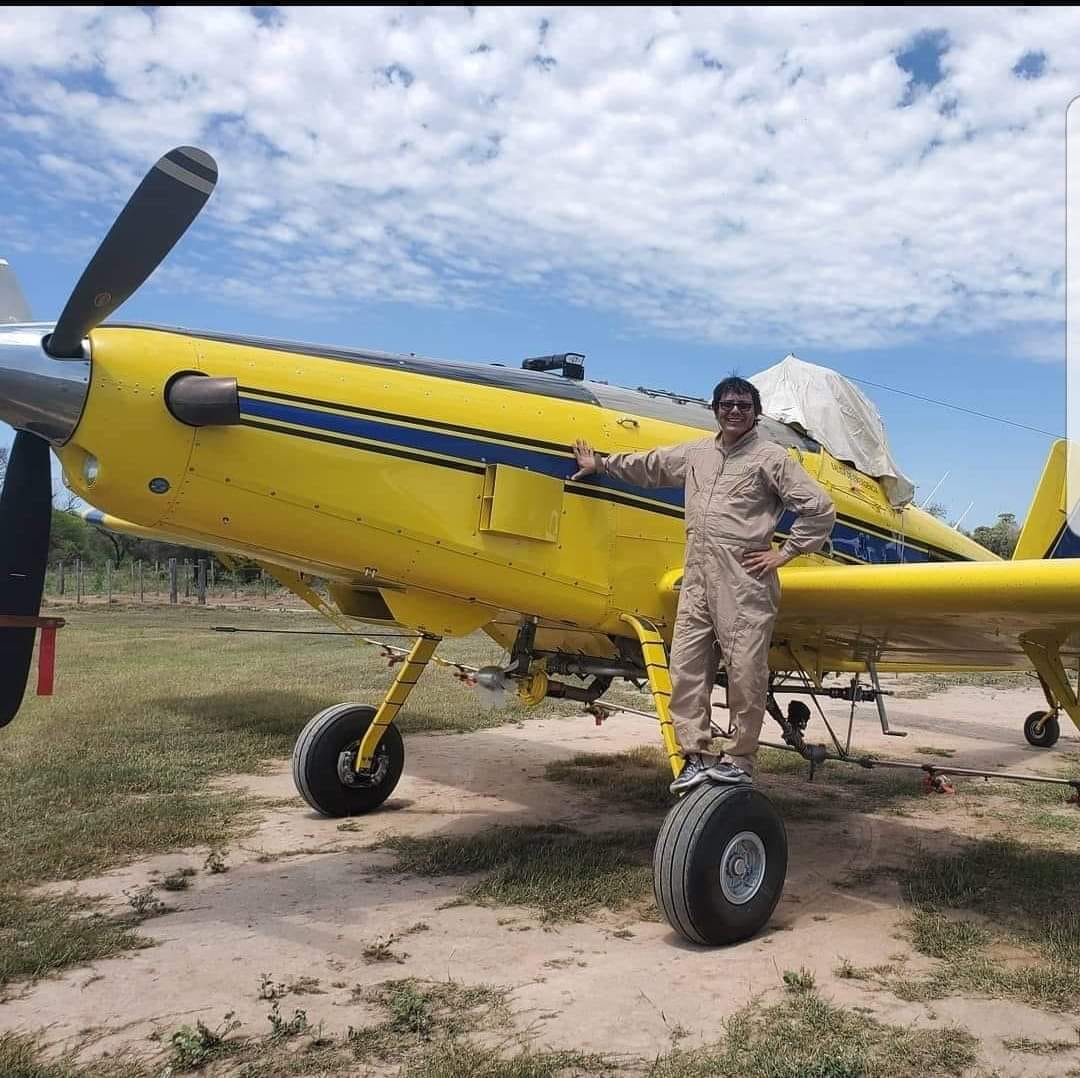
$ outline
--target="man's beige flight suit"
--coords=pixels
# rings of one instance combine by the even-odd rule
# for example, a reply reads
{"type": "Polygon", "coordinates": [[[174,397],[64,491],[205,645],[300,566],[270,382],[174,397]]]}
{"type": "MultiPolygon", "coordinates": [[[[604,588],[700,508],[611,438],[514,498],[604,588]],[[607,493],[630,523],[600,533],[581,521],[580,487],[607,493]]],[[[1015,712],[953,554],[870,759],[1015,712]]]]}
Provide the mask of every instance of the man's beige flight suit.
{"type": "Polygon", "coordinates": [[[769,648],[780,595],[779,579],[775,571],[758,580],[742,567],[744,553],[768,550],[785,506],[797,514],[797,520],[781,550],[794,555],[819,551],[831,532],[836,512],[829,496],[782,447],[763,438],[754,427],[727,451],[718,435],[678,446],[598,457],[598,472],[640,487],[684,486],[686,539],[684,573],[670,658],[673,691],[670,708],[678,739],[685,754],[707,752],[710,744],[711,696],[718,664],[717,645],[727,673],[728,699],[735,738],[725,758],[752,774],[767,694],[769,648]]]}

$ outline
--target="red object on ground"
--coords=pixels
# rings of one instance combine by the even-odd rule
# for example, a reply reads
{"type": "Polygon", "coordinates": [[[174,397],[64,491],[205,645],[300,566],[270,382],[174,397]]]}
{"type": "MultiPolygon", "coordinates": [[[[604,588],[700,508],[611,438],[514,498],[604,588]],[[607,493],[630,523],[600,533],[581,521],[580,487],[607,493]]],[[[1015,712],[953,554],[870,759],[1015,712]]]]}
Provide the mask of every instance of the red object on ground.
{"type": "Polygon", "coordinates": [[[955,794],[955,788],[945,775],[941,775],[925,774],[923,781],[923,788],[925,793],[955,794]]]}
{"type": "Polygon", "coordinates": [[[37,695],[51,695],[53,691],[55,664],[56,631],[66,625],[63,618],[0,614],[0,629],[41,629],[41,636],[38,659],[38,675],[37,695]]]}
{"type": "Polygon", "coordinates": [[[49,625],[42,628],[39,646],[37,696],[52,696],[54,684],[56,640],[57,629],[55,625],[49,625]]]}

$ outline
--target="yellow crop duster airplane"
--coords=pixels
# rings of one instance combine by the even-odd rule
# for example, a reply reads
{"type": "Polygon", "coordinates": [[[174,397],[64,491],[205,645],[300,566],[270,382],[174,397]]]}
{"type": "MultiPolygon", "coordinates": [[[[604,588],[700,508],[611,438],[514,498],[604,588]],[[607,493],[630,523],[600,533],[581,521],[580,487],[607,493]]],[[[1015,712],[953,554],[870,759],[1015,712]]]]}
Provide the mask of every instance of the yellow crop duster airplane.
{"type": "MultiPolygon", "coordinates": [[[[574,483],[573,442],[580,437],[604,452],[634,450],[699,438],[716,423],[702,402],[586,381],[579,356],[544,357],[517,368],[447,363],[410,356],[103,322],[150,275],[201,210],[218,178],[211,156],[184,146],[162,156],[136,190],[86,269],[55,325],[34,323],[13,299],[0,324],[0,417],[18,430],[0,503],[0,726],[12,720],[22,701],[38,625],[50,520],[50,445],[61,460],[69,486],[115,526],[258,560],[328,616],[406,627],[418,636],[380,708],[338,704],[310,719],[297,740],[293,762],[297,787],[312,808],[331,817],[370,812],[391,794],[403,770],[405,749],[393,719],[442,638],[483,629],[511,653],[507,668],[481,672],[489,681],[515,685],[528,702],[556,695],[602,709],[600,698],[616,677],[649,683],[672,769],[682,766],[667,709],[667,654],[680,586],[684,536],[681,490],[643,490],[596,476],[574,483]],[[332,609],[303,582],[305,574],[328,581],[332,609]]],[[[775,677],[767,705],[789,745],[815,762],[826,753],[802,738],[810,709],[796,700],[783,715],[773,693],[797,676],[806,692],[882,702],[876,675],[884,671],[1034,668],[1045,690],[1048,708],[1028,717],[1024,732],[1034,745],[1053,745],[1062,709],[1080,726],[1080,707],[1066,671],[1080,656],[1080,559],[1080,538],[1066,526],[1064,442],[1054,446],[1012,562],[1002,561],[916,507],[894,508],[878,481],[835,459],[825,448],[789,426],[765,419],[761,427],[831,492],[839,514],[826,550],[782,570],[782,602],[770,658],[775,677]],[[823,687],[824,675],[852,673],[847,689],[823,687]]],[[[784,824],[760,790],[705,785],[676,801],[658,837],[653,868],[657,898],[672,926],[689,940],[712,945],[747,937],[767,921],[782,890],[787,858],[784,824]]]]}

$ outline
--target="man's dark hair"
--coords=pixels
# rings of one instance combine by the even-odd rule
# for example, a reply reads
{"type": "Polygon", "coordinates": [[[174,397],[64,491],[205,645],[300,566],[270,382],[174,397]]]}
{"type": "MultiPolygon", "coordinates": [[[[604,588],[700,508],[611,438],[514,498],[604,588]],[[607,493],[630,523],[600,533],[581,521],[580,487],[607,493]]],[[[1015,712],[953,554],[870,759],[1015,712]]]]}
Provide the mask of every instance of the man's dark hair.
{"type": "Polygon", "coordinates": [[[712,409],[714,414],[718,413],[719,404],[725,393],[733,393],[751,396],[754,408],[755,418],[762,414],[762,405],[759,391],[754,384],[736,375],[732,375],[721,381],[714,389],[712,399],[712,409]]]}

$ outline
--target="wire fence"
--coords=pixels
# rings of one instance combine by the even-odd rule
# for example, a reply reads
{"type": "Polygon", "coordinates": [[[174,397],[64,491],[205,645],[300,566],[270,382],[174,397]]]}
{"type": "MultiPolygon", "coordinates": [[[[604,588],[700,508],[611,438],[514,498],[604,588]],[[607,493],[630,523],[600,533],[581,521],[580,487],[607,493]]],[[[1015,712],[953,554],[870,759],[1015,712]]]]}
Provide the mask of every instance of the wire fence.
{"type": "Polygon", "coordinates": [[[269,600],[289,594],[278,582],[261,570],[256,573],[224,571],[218,563],[208,559],[169,559],[161,562],[135,561],[125,562],[118,566],[111,562],[91,563],[78,558],[52,562],[47,568],[44,593],[46,598],[77,602],[141,602],[178,604],[193,603],[204,605],[208,602],[269,600]]]}

